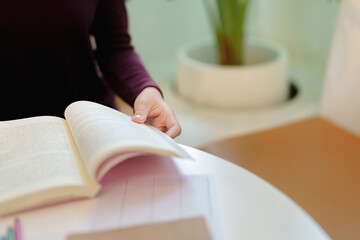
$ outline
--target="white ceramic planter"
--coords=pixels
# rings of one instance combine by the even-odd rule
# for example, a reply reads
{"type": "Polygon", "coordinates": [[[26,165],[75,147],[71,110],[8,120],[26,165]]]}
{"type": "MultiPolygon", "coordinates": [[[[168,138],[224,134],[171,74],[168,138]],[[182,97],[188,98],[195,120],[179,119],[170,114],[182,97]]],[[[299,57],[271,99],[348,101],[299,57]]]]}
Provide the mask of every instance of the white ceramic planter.
{"type": "Polygon", "coordinates": [[[284,101],[288,98],[289,86],[287,72],[287,64],[288,60],[287,53],[283,47],[271,41],[256,39],[248,40],[248,45],[245,51],[245,57],[246,65],[242,66],[223,66],[216,63],[215,58],[215,49],[210,41],[201,41],[183,48],[179,51],[178,58],[179,63],[178,70],[178,78],[176,84],[177,90],[181,96],[198,104],[216,107],[238,109],[244,109],[265,107],[277,104],[284,101]]]}

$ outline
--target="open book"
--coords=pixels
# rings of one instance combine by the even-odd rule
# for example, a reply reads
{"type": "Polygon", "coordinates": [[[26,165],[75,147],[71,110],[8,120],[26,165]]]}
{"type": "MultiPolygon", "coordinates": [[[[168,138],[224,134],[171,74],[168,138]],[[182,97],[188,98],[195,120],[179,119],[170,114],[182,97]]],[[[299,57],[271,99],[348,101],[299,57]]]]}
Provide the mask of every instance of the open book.
{"type": "Polygon", "coordinates": [[[132,122],[129,116],[108,107],[92,102],[81,101],[70,104],[65,111],[65,119],[48,116],[33,117],[24,119],[0,122],[0,216],[29,208],[82,197],[94,197],[100,189],[99,181],[111,168],[122,161],[136,156],[148,154],[157,154],[167,156],[188,157],[184,151],[171,139],[163,133],[149,126],[132,122]]]}

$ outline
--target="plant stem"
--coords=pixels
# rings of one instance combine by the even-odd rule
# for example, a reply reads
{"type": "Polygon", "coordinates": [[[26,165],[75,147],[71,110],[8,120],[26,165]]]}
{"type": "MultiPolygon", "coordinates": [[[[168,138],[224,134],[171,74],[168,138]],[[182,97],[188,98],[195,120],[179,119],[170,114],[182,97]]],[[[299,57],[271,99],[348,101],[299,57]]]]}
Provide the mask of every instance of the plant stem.
{"type": "Polygon", "coordinates": [[[213,8],[208,0],[204,0],[205,5],[213,28],[216,39],[217,44],[217,48],[219,63],[225,65],[240,65],[244,64],[244,35],[246,12],[248,4],[250,0],[216,0],[216,7],[218,12],[216,13],[214,8],[213,8]]]}

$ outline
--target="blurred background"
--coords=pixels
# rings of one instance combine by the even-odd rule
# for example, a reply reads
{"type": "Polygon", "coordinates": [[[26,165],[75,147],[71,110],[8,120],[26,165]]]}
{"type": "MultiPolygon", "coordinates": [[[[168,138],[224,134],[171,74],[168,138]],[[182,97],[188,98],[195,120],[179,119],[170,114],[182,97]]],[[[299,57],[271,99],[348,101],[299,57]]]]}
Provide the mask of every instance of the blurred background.
{"type": "Polygon", "coordinates": [[[359,204],[359,139],[345,131],[340,130],[318,118],[314,118],[326,106],[333,119],[341,118],[343,124],[353,123],[352,131],[359,131],[358,97],[359,71],[360,3],[356,0],[251,0],[246,31],[248,35],[277,41],[285,47],[290,57],[288,79],[297,88],[297,94],[287,101],[268,107],[249,110],[229,110],[220,108],[200,106],[181,97],[175,86],[178,70],[178,51],[192,42],[211,37],[212,32],[202,0],[129,0],[128,5],[131,32],[136,49],[152,76],[162,87],[166,100],[175,112],[184,131],[176,140],[180,143],[212,153],[232,162],[261,177],[281,190],[307,211],[325,230],[334,239],[359,239],[358,225],[360,217],[359,204]],[[324,105],[321,102],[323,85],[325,78],[327,83],[324,105]],[[340,13],[339,28],[336,28],[339,9],[340,13]],[[333,47],[335,28],[337,33],[333,47]],[[332,58],[329,62],[330,51],[332,58]],[[341,132],[342,136],[335,134],[341,132]]]}
{"type": "Polygon", "coordinates": [[[183,134],[176,139],[180,143],[195,147],[230,137],[243,135],[290,123],[316,115],[317,113],[323,80],[326,73],[327,62],[338,13],[339,5],[338,1],[322,0],[255,0],[251,2],[246,30],[249,35],[269,38],[283,44],[286,48],[290,56],[290,79],[298,88],[298,94],[291,100],[283,104],[269,108],[254,110],[230,110],[199,106],[193,104],[181,98],[174,87],[174,82],[177,76],[177,52],[187,44],[205,38],[211,37],[211,30],[203,4],[203,0],[132,0],[127,2],[130,28],[133,44],[151,75],[162,87],[166,100],[175,112],[183,128],[183,134]]]}

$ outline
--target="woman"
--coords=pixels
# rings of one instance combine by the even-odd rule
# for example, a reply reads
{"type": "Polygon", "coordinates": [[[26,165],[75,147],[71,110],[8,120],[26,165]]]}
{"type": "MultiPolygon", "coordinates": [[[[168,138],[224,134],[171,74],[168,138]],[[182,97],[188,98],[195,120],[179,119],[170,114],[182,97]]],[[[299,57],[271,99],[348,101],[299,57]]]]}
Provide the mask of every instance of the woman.
{"type": "Polygon", "coordinates": [[[163,99],[158,85],[151,79],[134,50],[131,44],[128,28],[125,0],[0,0],[0,77],[1,81],[0,94],[1,120],[7,120],[42,115],[63,116],[64,109],[71,103],[78,100],[88,100],[100,103],[115,108],[114,94],[118,94],[130,105],[134,107],[133,121],[139,123],[149,122],[154,126],[174,138],[180,134],[181,129],[173,113],[163,99]],[[93,52],[89,37],[91,33],[96,39],[97,50],[93,52]],[[101,74],[96,70],[99,65],[101,74]]]}

